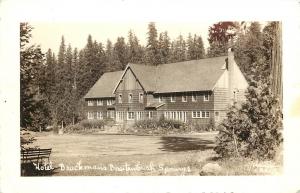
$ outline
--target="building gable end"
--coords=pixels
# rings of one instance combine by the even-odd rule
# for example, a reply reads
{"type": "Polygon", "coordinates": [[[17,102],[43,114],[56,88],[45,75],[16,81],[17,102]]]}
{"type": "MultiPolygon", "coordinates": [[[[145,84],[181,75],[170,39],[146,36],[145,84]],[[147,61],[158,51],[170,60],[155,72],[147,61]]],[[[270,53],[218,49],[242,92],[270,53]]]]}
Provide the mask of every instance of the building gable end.
{"type": "Polygon", "coordinates": [[[113,91],[114,95],[115,94],[122,82],[122,81],[126,75],[130,72],[131,73],[138,84],[142,89],[142,90],[146,91],[145,90],[143,86],[140,81],[136,75],[133,71],[131,67],[129,66],[131,65],[127,65],[127,66],[124,71],[122,75],[116,85],[113,91]]]}

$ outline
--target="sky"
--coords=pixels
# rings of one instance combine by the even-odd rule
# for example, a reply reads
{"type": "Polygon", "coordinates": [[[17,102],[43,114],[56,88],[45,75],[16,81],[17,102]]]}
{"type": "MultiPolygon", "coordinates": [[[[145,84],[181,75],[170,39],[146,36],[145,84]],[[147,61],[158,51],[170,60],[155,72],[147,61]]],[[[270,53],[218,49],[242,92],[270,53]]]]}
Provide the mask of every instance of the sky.
{"type": "MultiPolygon", "coordinates": [[[[130,29],[134,31],[142,45],[146,44],[147,31],[148,22],[139,22],[131,23],[127,22],[87,23],[80,23],[46,22],[31,22],[30,25],[34,27],[32,34],[31,44],[41,45],[42,51],[46,52],[50,47],[57,55],[60,44],[62,35],[64,36],[66,45],[71,44],[72,48],[82,49],[86,44],[88,35],[91,34],[92,38],[98,42],[102,42],[105,46],[108,38],[114,43],[116,41],[117,37],[122,36],[127,40],[128,32],[130,29]]],[[[155,22],[158,33],[168,31],[169,36],[172,40],[178,37],[180,34],[187,38],[188,33],[194,34],[201,35],[204,42],[204,47],[207,48],[208,47],[208,43],[207,39],[208,35],[208,27],[212,25],[215,22],[203,22],[193,23],[183,22],[179,23],[175,22],[155,22]]]]}

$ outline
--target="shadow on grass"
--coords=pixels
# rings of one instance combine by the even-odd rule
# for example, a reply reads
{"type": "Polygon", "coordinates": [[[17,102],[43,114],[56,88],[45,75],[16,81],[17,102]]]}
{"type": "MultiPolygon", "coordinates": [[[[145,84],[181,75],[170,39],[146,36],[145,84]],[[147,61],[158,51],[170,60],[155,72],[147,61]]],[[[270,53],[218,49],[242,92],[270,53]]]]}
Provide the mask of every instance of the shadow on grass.
{"type": "Polygon", "coordinates": [[[161,149],[163,151],[177,152],[181,151],[198,150],[204,151],[205,150],[213,149],[215,144],[214,143],[212,140],[208,140],[196,138],[188,137],[179,137],[169,136],[165,136],[160,138],[162,145],[163,143],[163,147],[159,149],[161,149]]]}

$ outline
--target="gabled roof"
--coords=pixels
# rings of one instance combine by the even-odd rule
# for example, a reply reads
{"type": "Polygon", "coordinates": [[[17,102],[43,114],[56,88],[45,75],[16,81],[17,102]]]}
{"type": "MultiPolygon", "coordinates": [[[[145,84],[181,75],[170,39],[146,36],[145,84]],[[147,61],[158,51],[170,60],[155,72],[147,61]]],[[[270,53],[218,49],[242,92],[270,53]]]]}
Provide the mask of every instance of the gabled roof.
{"type": "Polygon", "coordinates": [[[227,56],[221,56],[223,57],[218,57],[196,60],[174,63],[159,65],[157,71],[157,84],[156,93],[180,92],[191,91],[205,91],[212,90],[214,86],[225,70],[223,67],[226,63],[225,58],[226,60],[227,56]]]}
{"type": "Polygon", "coordinates": [[[150,91],[154,92],[156,89],[156,80],[155,82],[157,72],[157,68],[154,66],[138,64],[134,64],[130,63],[129,66],[140,82],[145,90],[149,92],[150,91]]]}
{"type": "Polygon", "coordinates": [[[227,56],[223,56],[219,57],[209,58],[204,59],[180,62],[175,63],[163,64],[157,66],[153,66],[129,63],[124,71],[111,72],[103,74],[103,75],[89,91],[84,98],[114,97],[114,92],[123,76],[126,71],[130,68],[146,92],[163,93],[179,92],[198,91],[206,91],[213,90],[214,86],[226,69],[224,67],[226,63],[227,56]]]}
{"type": "Polygon", "coordinates": [[[97,98],[114,97],[113,90],[115,86],[118,82],[121,75],[122,75],[123,71],[117,71],[113,72],[108,72],[103,74],[100,78],[93,86],[89,91],[84,97],[85,98],[97,98]]]}
{"type": "Polygon", "coordinates": [[[212,90],[217,81],[223,73],[225,69],[224,67],[226,62],[225,60],[228,56],[223,56],[219,57],[209,58],[204,59],[188,61],[157,65],[159,66],[150,66],[139,64],[129,64],[129,66],[135,74],[143,86],[146,91],[152,91],[156,93],[180,92],[195,91],[201,91],[212,90]]]}

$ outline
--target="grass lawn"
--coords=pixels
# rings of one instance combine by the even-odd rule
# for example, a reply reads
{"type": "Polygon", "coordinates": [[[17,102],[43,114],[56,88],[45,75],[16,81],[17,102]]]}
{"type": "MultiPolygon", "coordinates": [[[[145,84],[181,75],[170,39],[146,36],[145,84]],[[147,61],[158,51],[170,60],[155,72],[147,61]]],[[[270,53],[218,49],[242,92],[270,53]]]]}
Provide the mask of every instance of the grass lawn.
{"type": "Polygon", "coordinates": [[[274,174],[274,169],[268,169],[276,167],[273,163],[254,163],[256,164],[263,164],[263,167],[267,166],[266,170],[262,170],[260,166],[256,168],[253,161],[247,160],[233,160],[221,161],[215,158],[217,156],[213,150],[216,133],[204,133],[192,135],[156,136],[115,135],[85,134],[70,134],[58,135],[50,133],[36,133],[36,140],[34,145],[43,148],[52,148],[53,151],[50,157],[52,164],[55,169],[53,175],[56,176],[79,176],[83,175],[88,176],[96,176],[111,175],[115,176],[124,175],[198,175],[202,167],[207,163],[217,163],[222,167],[222,171],[217,175],[270,175],[274,174]]]}

